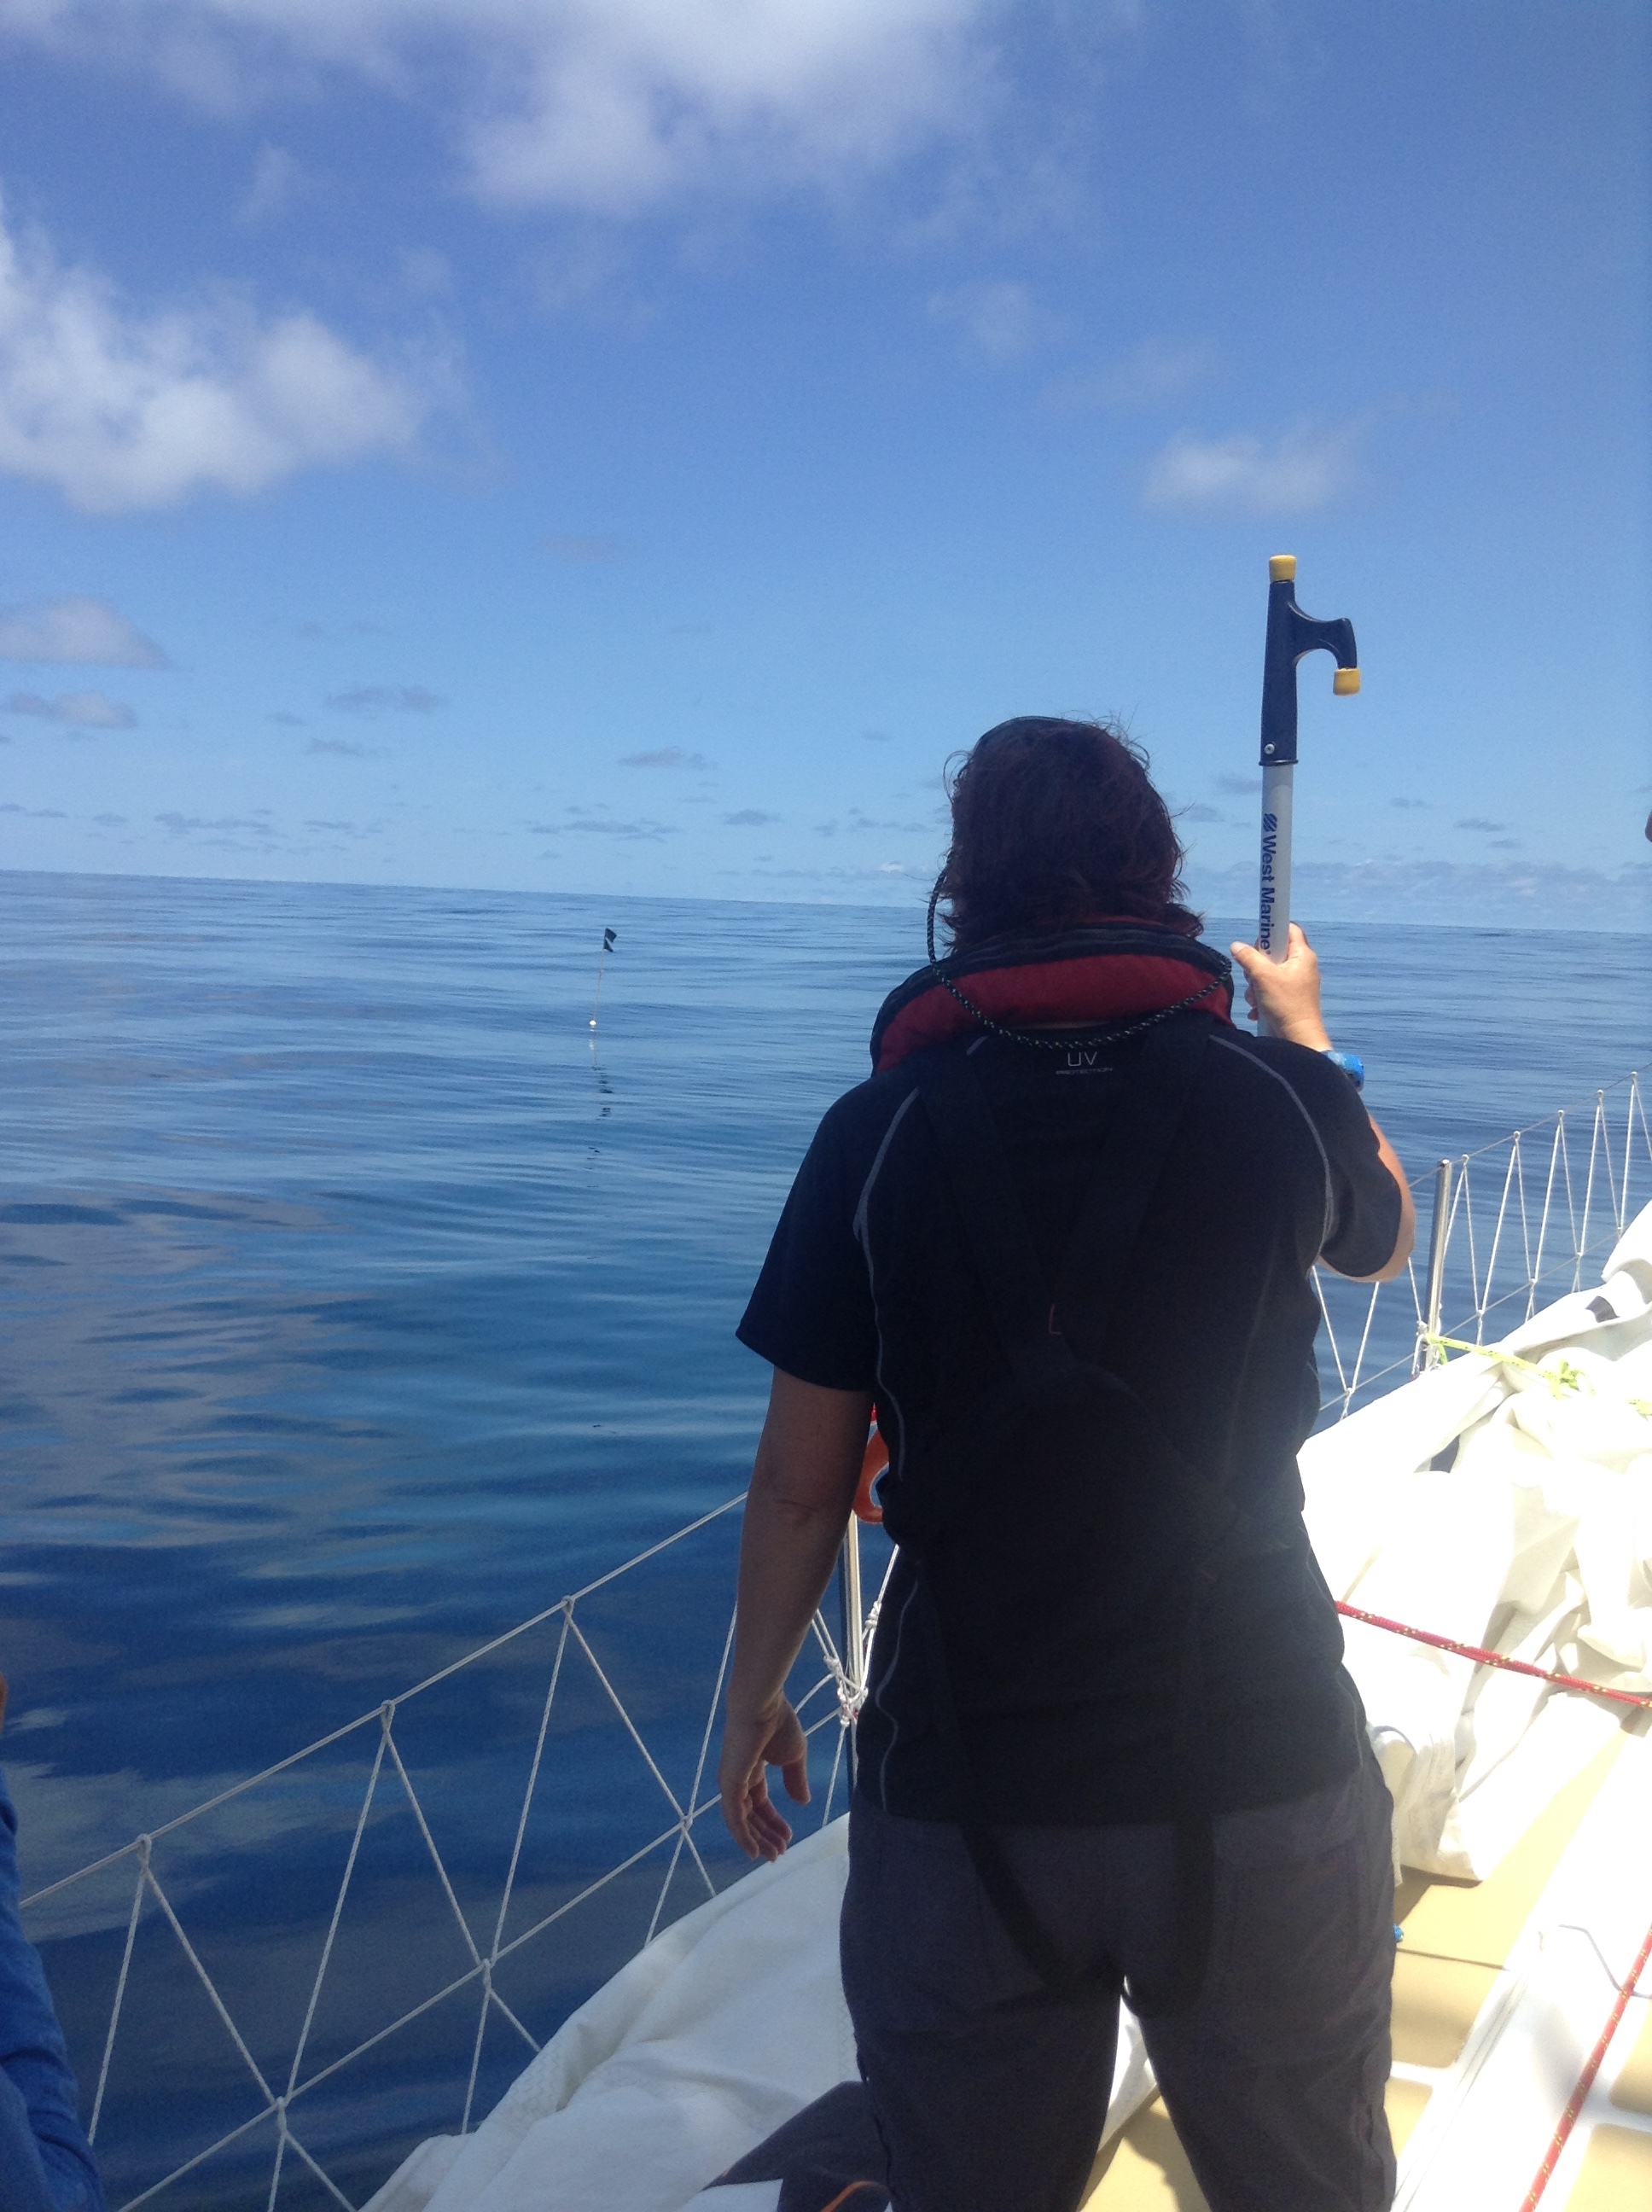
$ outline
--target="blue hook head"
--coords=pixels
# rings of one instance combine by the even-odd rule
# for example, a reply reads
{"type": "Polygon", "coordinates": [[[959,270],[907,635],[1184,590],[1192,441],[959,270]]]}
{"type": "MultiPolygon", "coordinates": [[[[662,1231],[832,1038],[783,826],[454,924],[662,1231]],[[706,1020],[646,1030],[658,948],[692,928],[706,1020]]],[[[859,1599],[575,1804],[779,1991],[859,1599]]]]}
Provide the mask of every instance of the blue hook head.
{"type": "Polygon", "coordinates": [[[1296,556],[1283,554],[1270,558],[1270,589],[1265,656],[1260,761],[1262,767],[1292,764],[1297,760],[1297,665],[1306,654],[1321,649],[1332,653],[1337,664],[1333,691],[1345,696],[1359,690],[1359,673],[1353,628],[1349,618],[1321,621],[1306,616],[1294,601],[1296,556]]]}

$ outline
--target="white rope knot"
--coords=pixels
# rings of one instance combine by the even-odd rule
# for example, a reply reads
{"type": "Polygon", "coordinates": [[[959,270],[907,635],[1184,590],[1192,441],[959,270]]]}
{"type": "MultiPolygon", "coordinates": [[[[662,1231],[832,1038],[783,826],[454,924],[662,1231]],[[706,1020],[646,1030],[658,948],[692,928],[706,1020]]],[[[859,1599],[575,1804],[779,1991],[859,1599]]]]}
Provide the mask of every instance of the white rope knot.
{"type": "Polygon", "coordinates": [[[846,1731],[855,1724],[865,1695],[865,1685],[857,1687],[852,1685],[847,1674],[840,1667],[835,1672],[840,1728],[846,1731]]]}

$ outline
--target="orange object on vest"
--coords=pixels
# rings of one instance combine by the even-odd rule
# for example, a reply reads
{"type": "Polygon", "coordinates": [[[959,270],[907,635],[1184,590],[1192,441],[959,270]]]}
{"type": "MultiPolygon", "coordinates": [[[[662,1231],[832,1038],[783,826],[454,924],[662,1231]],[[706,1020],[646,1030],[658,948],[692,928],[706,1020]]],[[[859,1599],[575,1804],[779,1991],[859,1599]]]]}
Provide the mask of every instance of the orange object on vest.
{"type": "Polygon", "coordinates": [[[879,1433],[874,1407],[872,1423],[866,1446],[853,1503],[853,1512],[859,1521],[872,1525],[881,1524],[884,1516],[871,1493],[873,1483],[887,1468],[890,1460],[889,1451],[879,1433]]]}

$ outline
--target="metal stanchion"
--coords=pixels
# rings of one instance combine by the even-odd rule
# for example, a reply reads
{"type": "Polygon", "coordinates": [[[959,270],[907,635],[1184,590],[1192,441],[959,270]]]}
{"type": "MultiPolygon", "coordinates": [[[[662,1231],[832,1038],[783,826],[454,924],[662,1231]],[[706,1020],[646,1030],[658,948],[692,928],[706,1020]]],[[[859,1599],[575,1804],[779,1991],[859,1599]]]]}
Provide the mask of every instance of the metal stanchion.
{"type": "MultiPolygon", "coordinates": [[[[859,1519],[852,1513],[844,1537],[839,1559],[839,1589],[841,1620],[841,1651],[848,1693],[854,1711],[858,1714],[865,1684],[865,1662],[863,1604],[859,1546],[859,1519]]],[[[848,1747],[851,1786],[856,1773],[855,1730],[850,1727],[848,1747]]]]}
{"type": "Polygon", "coordinates": [[[1443,1275],[1453,1181],[1453,1164],[1449,1159],[1441,1159],[1436,1169],[1424,1315],[1413,1358],[1413,1376],[1443,1362],[1443,1354],[1436,1342],[1441,1328],[1443,1275]]]}

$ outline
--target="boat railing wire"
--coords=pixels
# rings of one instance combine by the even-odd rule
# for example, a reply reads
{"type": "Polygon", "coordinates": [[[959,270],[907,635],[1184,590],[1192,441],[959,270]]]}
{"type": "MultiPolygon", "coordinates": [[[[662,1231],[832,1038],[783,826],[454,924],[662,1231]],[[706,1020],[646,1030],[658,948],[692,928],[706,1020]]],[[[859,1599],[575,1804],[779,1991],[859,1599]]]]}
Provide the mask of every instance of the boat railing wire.
{"type": "Polygon", "coordinates": [[[1318,1268],[1314,1278],[1324,1321],[1320,1340],[1322,1424],[1339,1421],[1441,1358],[1441,1339],[1478,1344],[1494,1342],[1527,1321],[1539,1308],[1593,1281],[1635,1212],[1652,1195],[1652,1143],[1646,1109],[1644,1068],[1492,1143],[1446,1161],[1412,1183],[1418,1224],[1416,1248],[1404,1273],[1388,1284],[1356,1284],[1318,1268]]]}
{"type": "MultiPolygon", "coordinates": [[[[504,1984],[512,1966],[631,1876],[630,1948],[726,1885],[745,1865],[704,1848],[704,1825],[720,1804],[714,1786],[715,1726],[733,1639],[731,1609],[695,1726],[665,1751],[623,1694],[601,1638],[588,1628],[592,1606],[674,1552],[714,1535],[744,1502],[733,1497],[599,1577],[262,1771],[228,1787],[22,1900],[38,1936],[76,1932],[76,1893],[123,1880],[127,1894],[118,1957],[98,2048],[75,2052],[89,2102],[88,2132],[111,2179],[111,2207],[319,2203],[355,2209],[368,2193],[347,2171],[363,2163],[336,2095],[342,2079],[443,2014],[450,2073],[412,2133],[469,2132],[480,2117],[482,2057],[489,2031],[501,2029],[518,2051],[510,2074],[537,2053],[558,2020],[528,2021],[504,1984]],[[276,2047],[258,1978],[233,1990],[190,1922],[203,1857],[193,1832],[291,1786],[343,1749],[355,1748],[356,1779],[341,1870],[324,1910],[314,1914],[310,1969],[276,2047]],[[403,1744],[420,1704],[467,1676],[500,1668],[535,1643],[542,1690],[533,1725],[515,1727],[519,1785],[509,1802],[509,1849],[492,1896],[459,1895],[460,1881],[427,1804],[428,1786],[403,1744]],[[364,1842],[390,1816],[409,1822],[428,1869],[424,1908],[459,1948],[455,1969],[404,2003],[386,2002],[338,2047],[316,2048],[316,2023],[343,1962],[340,1938],[360,1883],[364,1842]],[[561,1706],[583,1693],[576,1729],[589,1730],[592,1695],[658,1810],[626,1853],[526,1914],[516,1910],[530,1887],[531,1824],[545,1793],[547,1752],[561,1706]],[[134,2135],[149,2139],[161,2099],[143,2087],[145,2064],[166,2063],[131,2021],[141,1930],[163,1937],[161,1971],[181,1975],[221,2032],[212,2104],[226,2103],[222,2063],[228,2060],[246,2109],[189,2144],[107,2141],[111,2079],[125,2064],[125,2111],[134,2135]]],[[[805,1817],[822,1826],[847,1803],[848,1732],[859,1679],[822,1612],[789,1686],[825,1782],[805,1817]]],[[[223,1849],[234,1855],[267,1826],[267,1850],[278,1856],[290,1840],[286,1823],[242,1820],[223,1849]]],[[[400,1913],[378,1936],[409,1954],[433,1931],[400,1913]]],[[[314,1781],[340,1830],[336,1771],[314,1781]]],[[[397,2160],[366,2160],[367,2181],[375,2185],[397,2160]]],[[[428,2081],[430,2055],[427,2033],[415,2061],[428,2081]]]]}
{"type": "MultiPolygon", "coordinates": [[[[411,2142],[444,2130],[465,2135],[583,1994],[630,1952],[744,1871],[713,1816],[716,1721],[732,1645],[732,1564],[737,1496],[290,1754],[42,1887],[24,1901],[39,1938],[103,1937],[106,2003],[75,2050],[115,2212],[139,2208],[361,2206],[411,2142]],[[228,1856],[258,1869],[288,1855],[295,1821],[322,1808],[336,1845],[325,1883],[254,1972],[222,1943],[222,1901],[212,1879],[228,1856]],[[663,1704],[647,1682],[627,1698],[617,1633],[649,1618],[644,1580],[707,1545],[715,1620],[696,1662],[702,1685],[663,1704]],[[584,1743],[601,1727],[633,1792],[634,1838],[613,1863],[586,1867],[546,1837],[547,1819],[576,1820],[580,1804],[546,1778],[560,1723],[584,1743]],[[476,1729],[494,1725],[486,1812],[499,1848],[484,1878],[478,1852],[453,1844],[455,1785],[423,1769],[410,1738],[422,1707],[468,1685],[483,1695],[476,1729]],[[596,1944],[571,1978],[525,1974],[523,1965],[623,1894],[627,1924],[617,1958],[596,1944]],[[353,1924],[367,1846],[393,1820],[405,1843],[398,1891],[381,1893],[367,1940],[353,1924]],[[181,1986],[217,2041],[211,2091],[167,2031],[181,1986]],[[410,1987],[411,1961],[439,1928],[449,1967],[410,1987]],[[160,1974],[170,1994],[145,2014],[136,1994],[143,1974],[160,1974]],[[601,1620],[604,1604],[636,1590],[631,1614],[601,1620]],[[416,1859],[423,1902],[406,1904],[416,1859]]],[[[1390,1285],[1358,1285],[1320,1274],[1327,1419],[1343,1419],[1433,1358],[1442,1335],[1489,1342],[1596,1271],[1652,1182],[1652,1148],[1638,1072],[1420,1180],[1418,1258],[1390,1285]]],[[[852,1720],[876,1607],[856,1635],[847,1607],[835,1629],[818,1613],[791,1687],[821,1771],[810,1816],[823,1826],[847,1801],[852,1720]]]]}

